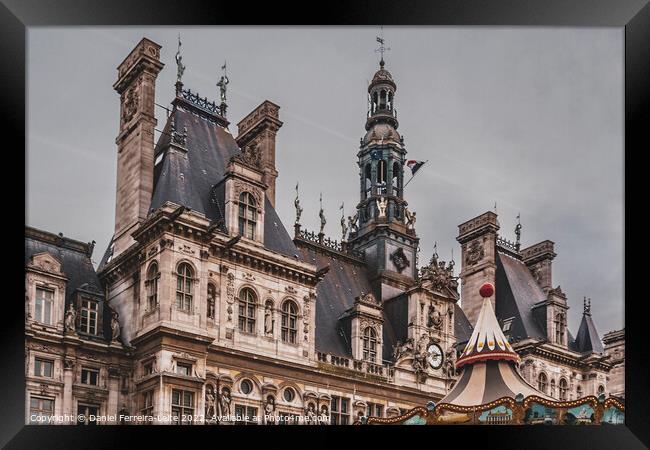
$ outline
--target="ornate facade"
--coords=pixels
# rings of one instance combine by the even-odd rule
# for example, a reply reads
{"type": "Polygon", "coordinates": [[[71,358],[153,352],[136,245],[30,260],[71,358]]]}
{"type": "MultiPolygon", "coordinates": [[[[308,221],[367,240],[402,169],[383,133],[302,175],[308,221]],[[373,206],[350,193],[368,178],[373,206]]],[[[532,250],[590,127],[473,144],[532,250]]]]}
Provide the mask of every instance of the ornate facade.
{"type": "Polygon", "coordinates": [[[418,267],[415,219],[403,194],[406,147],[399,132],[395,102],[397,87],[383,60],[368,89],[367,127],[357,155],[360,172],[360,198],[354,217],[341,218],[342,242],[302,229],[298,195],[293,236],[288,233],[275,210],[275,136],[282,126],[278,106],[267,100],[237,124],[236,138],[228,129],[225,81],[219,106],[184,87],[179,43],[177,79],[172,109],[158,141],[154,145],[156,76],[163,68],[158,45],[144,38],[119,66],[115,89],[120,96],[121,118],[117,140],[118,158],[115,232],[96,272],[89,261],[94,246],[29,228],[26,235],[26,330],[27,422],[38,422],[41,417],[71,415],[64,423],[75,423],[77,414],[107,416],[106,423],[350,423],[362,416],[390,417],[445,396],[456,382],[456,352],[469,340],[478,307],[471,289],[489,280],[497,286],[495,311],[505,334],[521,357],[524,377],[535,386],[543,373],[548,379],[548,396],[587,394],[606,388],[611,366],[587,311],[576,340],[566,329],[567,300],[559,288],[552,288],[550,275],[554,244],[548,241],[523,250],[508,248],[498,236],[497,216],[489,212],[460,226],[459,241],[463,247],[460,277],[454,275],[454,262],[442,262],[435,253],[428,264],[418,267]]]}

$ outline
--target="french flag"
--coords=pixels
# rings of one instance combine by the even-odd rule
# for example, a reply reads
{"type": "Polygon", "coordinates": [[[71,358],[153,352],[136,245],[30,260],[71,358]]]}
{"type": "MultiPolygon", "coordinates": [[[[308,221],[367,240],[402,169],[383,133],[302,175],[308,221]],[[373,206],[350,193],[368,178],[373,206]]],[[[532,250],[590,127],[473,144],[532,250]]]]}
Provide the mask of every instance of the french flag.
{"type": "Polygon", "coordinates": [[[406,164],[410,169],[412,173],[413,177],[417,171],[425,164],[425,161],[409,160],[408,160],[406,164]]]}

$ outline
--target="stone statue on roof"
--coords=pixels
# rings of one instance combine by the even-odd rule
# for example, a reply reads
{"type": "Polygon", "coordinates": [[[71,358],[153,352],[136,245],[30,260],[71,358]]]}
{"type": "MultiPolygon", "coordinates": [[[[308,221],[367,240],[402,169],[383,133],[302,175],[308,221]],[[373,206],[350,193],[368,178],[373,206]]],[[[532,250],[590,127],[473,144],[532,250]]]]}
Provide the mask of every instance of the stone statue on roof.
{"type": "Polygon", "coordinates": [[[182,43],[181,42],[180,35],[179,33],[178,42],[178,48],[177,52],[175,56],[175,60],[177,65],[177,82],[180,83],[184,72],[185,70],[185,66],[182,62],[182,56],[180,52],[181,47],[182,43]]]}
{"type": "Polygon", "coordinates": [[[76,327],[75,325],[76,319],[76,312],[74,307],[72,303],[70,303],[68,307],[68,309],[65,314],[65,320],[64,327],[65,325],[65,330],[69,332],[74,332],[76,327]]]}

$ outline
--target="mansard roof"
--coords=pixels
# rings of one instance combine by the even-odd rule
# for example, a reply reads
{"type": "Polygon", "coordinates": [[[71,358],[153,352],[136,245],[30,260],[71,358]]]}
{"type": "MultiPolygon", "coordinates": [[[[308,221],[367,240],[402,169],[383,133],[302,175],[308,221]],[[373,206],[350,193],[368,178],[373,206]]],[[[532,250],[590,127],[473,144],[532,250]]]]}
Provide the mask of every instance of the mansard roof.
{"type": "Polygon", "coordinates": [[[98,295],[103,296],[102,288],[91,261],[91,252],[90,245],[64,237],[26,226],[25,239],[25,264],[27,265],[32,257],[40,253],[49,253],[61,263],[61,270],[67,279],[66,290],[66,306],[72,297],[75,291],[79,288],[92,291],[97,291],[98,295]]]}
{"type": "MultiPolygon", "coordinates": [[[[206,115],[199,115],[189,107],[185,108],[185,100],[176,99],[176,105],[165,126],[156,146],[155,153],[157,163],[154,168],[154,186],[150,210],[155,210],[168,201],[184,206],[203,214],[214,223],[224,220],[224,197],[223,180],[230,158],[240,152],[238,145],[230,132],[206,115]],[[171,138],[172,124],[175,120],[175,132],[186,133],[185,143],[182,147],[187,150],[169,151],[171,138]]],[[[269,200],[265,197],[264,244],[267,249],[292,257],[299,254],[291,238],[269,200]]]]}
{"type": "Polygon", "coordinates": [[[328,265],[330,269],[324,276],[323,280],[317,284],[315,346],[317,351],[343,356],[351,356],[350,336],[344,331],[339,319],[354,303],[354,298],[362,293],[368,293],[372,291],[365,265],[344,257],[337,257],[334,252],[321,251],[310,245],[299,245],[299,251],[304,261],[315,265],[320,269],[328,265]]]}
{"type": "MultiPolygon", "coordinates": [[[[76,294],[81,291],[91,294],[99,299],[100,306],[104,311],[104,317],[109,317],[107,312],[108,306],[104,300],[104,292],[91,260],[94,243],[85,243],[30,227],[26,227],[25,236],[25,265],[27,266],[33,256],[44,253],[50,254],[61,263],[61,270],[66,278],[66,291],[65,307],[73,301],[76,294]]],[[[108,340],[111,334],[110,327],[110,320],[104,320],[103,337],[108,340]]]]}
{"type": "Polygon", "coordinates": [[[573,348],[576,351],[582,353],[603,353],[604,351],[601,341],[590,313],[584,313],[582,319],[573,348]]]}
{"type": "Polygon", "coordinates": [[[458,344],[466,343],[470,338],[472,334],[473,330],[472,326],[461,307],[456,303],[454,311],[454,326],[455,336],[458,344]]]}
{"type": "Polygon", "coordinates": [[[533,315],[533,306],[537,303],[546,299],[546,296],[537,283],[526,265],[521,261],[501,252],[497,252],[496,289],[496,316],[500,321],[514,317],[509,335],[516,341],[531,338],[542,340],[546,340],[544,329],[538,324],[533,315]]]}

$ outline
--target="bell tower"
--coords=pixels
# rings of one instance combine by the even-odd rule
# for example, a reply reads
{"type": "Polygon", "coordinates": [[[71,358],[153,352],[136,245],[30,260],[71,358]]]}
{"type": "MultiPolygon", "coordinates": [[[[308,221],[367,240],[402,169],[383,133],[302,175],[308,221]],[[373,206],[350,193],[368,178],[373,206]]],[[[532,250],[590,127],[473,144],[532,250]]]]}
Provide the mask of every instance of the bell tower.
{"type": "Polygon", "coordinates": [[[373,276],[373,287],[378,298],[385,299],[391,298],[406,290],[413,284],[416,273],[416,254],[419,239],[415,234],[413,213],[408,210],[403,195],[403,172],[406,159],[406,151],[403,138],[397,131],[399,125],[395,105],[396,84],[390,72],[385,69],[383,39],[377,37],[382,55],[379,68],[368,87],[368,106],[365,136],[361,139],[358,160],[360,180],[360,199],[354,219],[350,220],[349,248],[365,253],[369,271],[373,276]]]}

